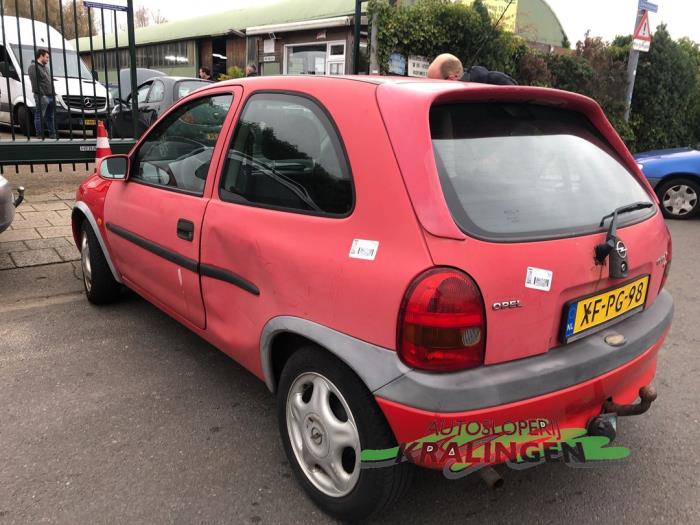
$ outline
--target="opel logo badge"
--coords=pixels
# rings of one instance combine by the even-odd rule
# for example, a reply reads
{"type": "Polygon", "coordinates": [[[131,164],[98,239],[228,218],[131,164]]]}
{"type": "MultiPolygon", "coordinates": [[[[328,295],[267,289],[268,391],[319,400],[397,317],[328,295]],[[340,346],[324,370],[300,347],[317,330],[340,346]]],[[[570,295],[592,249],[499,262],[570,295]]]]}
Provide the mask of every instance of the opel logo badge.
{"type": "Polygon", "coordinates": [[[616,245],[616,250],[621,259],[625,259],[627,255],[627,249],[623,242],[622,241],[618,241],[616,245]]]}
{"type": "Polygon", "coordinates": [[[85,97],[83,103],[84,101],[84,107],[89,108],[93,106],[93,103],[91,98],[89,98],[85,97]]]}

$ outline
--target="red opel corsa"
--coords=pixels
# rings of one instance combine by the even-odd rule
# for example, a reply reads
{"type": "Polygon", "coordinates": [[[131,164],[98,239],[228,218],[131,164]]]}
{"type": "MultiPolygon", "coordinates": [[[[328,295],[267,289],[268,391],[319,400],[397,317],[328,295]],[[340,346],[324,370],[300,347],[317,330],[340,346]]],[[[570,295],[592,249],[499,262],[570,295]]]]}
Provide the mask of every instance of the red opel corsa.
{"type": "Polygon", "coordinates": [[[493,428],[515,421],[543,420],[613,438],[615,417],[642,412],[651,404],[658,351],[670,327],[674,302],[664,287],[671,259],[671,240],[652,190],[597,103],[579,95],[547,89],[369,77],[261,77],[212,85],[188,96],[164,114],[129,153],[104,158],[79,189],[72,219],[74,237],[80,250],[87,298],[96,305],[114,301],[125,285],[242,364],[276,393],[281,440],[299,483],[325,512],[346,519],[361,519],[397,500],[409,482],[413,463],[441,469],[448,459],[415,454],[389,468],[365,468],[360,453],[415,443],[446,422],[489,421],[493,428]]]}

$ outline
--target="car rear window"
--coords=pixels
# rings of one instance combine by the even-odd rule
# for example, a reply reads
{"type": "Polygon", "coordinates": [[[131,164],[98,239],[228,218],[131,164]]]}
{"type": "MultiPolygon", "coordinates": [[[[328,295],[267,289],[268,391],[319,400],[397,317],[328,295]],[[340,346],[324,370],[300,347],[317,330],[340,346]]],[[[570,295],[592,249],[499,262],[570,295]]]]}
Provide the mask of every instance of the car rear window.
{"type": "MultiPolygon", "coordinates": [[[[649,195],[585,116],[568,110],[530,104],[462,103],[433,106],[430,113],[430,124],[433,149],[443,191],[453,217],[462,230],[477,237],[503,241],[563,237],[599,230],[600,219],[618,207],[637,202],[651,202],[649,195]]],[[[655,208],[627,213],[619,218],[621,226],[655,214],[655,208]]]]}
{"type": "Polygon", "coordinates": [[[194,91],[203,87],[210,82],[202,81],[192,80],[190,81],[181,81],[176,84],[176,99],[178,100],[183,97],[194,91]]]}

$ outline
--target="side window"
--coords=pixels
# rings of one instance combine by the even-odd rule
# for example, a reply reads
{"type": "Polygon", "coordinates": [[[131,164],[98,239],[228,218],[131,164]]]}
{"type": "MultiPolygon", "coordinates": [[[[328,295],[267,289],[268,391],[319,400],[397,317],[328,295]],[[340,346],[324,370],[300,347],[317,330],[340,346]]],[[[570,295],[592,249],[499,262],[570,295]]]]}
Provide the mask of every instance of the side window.
{"type": "Polygon", "coordinates": [[[224,201],[319,214],[346,215],[352,210],[354,202],[352,181],[348,163],[336,131],[324,111],[312,100],[300,96],[268,93],[251,96],[241,114],[227,158],[227,162],[221,179],[220,196],[224,201]]]}
{"type": "Polygon", "coordinates": [[[159,102],[164,99],[164,95],[165,89],[164,84],[160,81],[154,81],[152,88],[148,97],[148,102],[159,102]]]}
{"type": "Polygon", "coordinates": [[[233,99],[232,95],[226,94],[199,98],[181,106],[171,113],[150,132],[135,155],[131,180],[139,181],[149,184],[202,195],[214,147],[233,99]]]}
{"type": "Polygon", "coordinates": [[[139,104],[144,103],[146,102],[149,91],[152,85],[151,81],[148,83],[144,84],[138,88],[137,93],[137,100],[139,104]]]}
{"type": "MultiPolygon", "coordinates": [[[[5,77],[12,78],[16,80],[18,79],[15,69],[9,56],[4,46],[0,44],[0,77],[5,77]]],[[[7,86],[0,86],[0,91],[4,88],[7,86]]]]}

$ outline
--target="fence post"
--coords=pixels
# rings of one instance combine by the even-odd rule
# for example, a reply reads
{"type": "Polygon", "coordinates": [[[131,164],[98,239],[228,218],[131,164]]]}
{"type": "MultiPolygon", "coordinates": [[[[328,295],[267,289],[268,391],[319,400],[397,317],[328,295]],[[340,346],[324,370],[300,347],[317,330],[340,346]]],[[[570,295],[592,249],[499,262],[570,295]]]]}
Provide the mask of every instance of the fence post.
{"type": "Polygon", "coordinates": [[[133,135],[134,139],[138,139],[138,117],[139,113],[138,106],[137,88],[136,67],[135,33],[134,18],[134,9],[133,0],[127,0],[127,20],[130,61],[131,98],[133,129],[133,135]]]}

